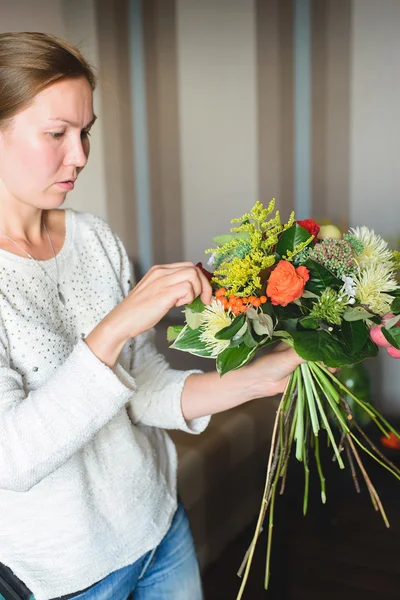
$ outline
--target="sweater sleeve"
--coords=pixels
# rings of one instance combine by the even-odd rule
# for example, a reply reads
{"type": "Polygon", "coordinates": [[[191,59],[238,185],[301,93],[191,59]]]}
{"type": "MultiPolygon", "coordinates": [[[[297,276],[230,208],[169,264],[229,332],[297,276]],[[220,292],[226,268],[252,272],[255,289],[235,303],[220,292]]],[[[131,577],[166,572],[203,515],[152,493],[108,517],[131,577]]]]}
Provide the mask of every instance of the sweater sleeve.
{"type": "Polygon", "coordinates": [[[137,386],[137,391],[130,401],[128,411],[134,423],[160,427],[166,429],[177,429],[196,434],[201,433],[208,425],[211,416],[194,419],[190,421],[185,420],[182,412],[181,403],[182,390],[186,379],[191,373],[202,373],[194,370],[182,371],[171,369],[163,356],[157,352],[154,343],[154,330],[149,330],[135,339],[132,367],[131,371],[137,386]]]}
{"type": "MultiPolygon", "coordinates": [[[[130,375],[134,377],[137,388],[136,394],[131,398],[129,405],[129,412],[133,423],[159,427],[165,429],[177,429],[196,434],[201,433],[207,426],[210,420],[210,416],[186,421],[182,413],[181,402],[182,391],[186,378],[193,373],[201,373],[201,371],[192,370],[182,371],[171,369],[165,359],[156,349],[154,342],[154,330],[149,330],[137,337],[132,345],[132,351],[130,375]]],[[[119,251],[120,261],[120,280],[124,296],[128,295],[134,284],[134,276],[132,266],[121,240],[115,236],[119,251]]],[[[124,381],[123,369],[119,366],[115,373],[124,381]]]]}
{"type": "Polygon", "coordinates": [[[0,446],[0,488],[20,492],[27,491],[57,469],[92,439],[101,428],[106,424],[124,407],[135,392],[135,383],[131,377],[125,377],[124,382],[95,356],[84,342],[80,339],[66,360],[42,386],[26,394],[24,390],[21,375],[10,367],[4,330],[0,330],[0,421],[1,425],[0,446]]]}

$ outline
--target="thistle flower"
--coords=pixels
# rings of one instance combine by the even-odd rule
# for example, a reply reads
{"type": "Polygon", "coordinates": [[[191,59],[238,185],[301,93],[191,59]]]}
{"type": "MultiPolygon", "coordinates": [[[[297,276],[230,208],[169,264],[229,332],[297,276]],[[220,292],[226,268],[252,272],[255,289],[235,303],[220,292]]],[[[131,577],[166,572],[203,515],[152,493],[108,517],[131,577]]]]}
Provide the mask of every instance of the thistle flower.
{"type": "Polygon", "coordinates": [[[211,303],[207,305],[202,314],[203,319],[200,327],[201,331],[200,338],[206,345],[208,350],[212,353],[212,358],[215,358],[230,345],[230,340],[219,340],[215,338],[217,332],[230,325],[233,319],[230,313],[225,310],[221,302],[213,298],[211,303]]]}
{"type": "Polygon", "coordinates": [[[339,294],[331,288],[326,288],[322,293],[317,302],[313,307],[309,315],[319,320],[323,320],[332,325],[340,325],[344,311],[346,308],[348,301],[348,297],[339,294]]]}
{"type": "Polygon", "coordinates": [[[353,276],[357,270],[353,248],[349,242],[343,239],[336,240],[327,238],[318,243],[312,248],[309,251],[309,258],[321,264],[333,273],[336,277],[341,278],[344,276],[353,276]]]}
{"type": "Polygon", "coordinates": [[[387,264],[372,263],[361,271],[359,275],[354,278],[357,299],[363,304],[367,305],[373,312],[382,315],[390,312],[390,306],[394,298],[390,293],[398,287],[391,267],[387,264]]]}
{"type": "Polygon", "coordinates": [[[357,254],[356,259],[358,266],[362,269],[376,263],[387,264],[391,264],[392,258],[392,252],[389,250],[387,242],[374,232],[365,226],[350,229],[350,233],[362,244],[363,248],[361,252],[357,254]]]}

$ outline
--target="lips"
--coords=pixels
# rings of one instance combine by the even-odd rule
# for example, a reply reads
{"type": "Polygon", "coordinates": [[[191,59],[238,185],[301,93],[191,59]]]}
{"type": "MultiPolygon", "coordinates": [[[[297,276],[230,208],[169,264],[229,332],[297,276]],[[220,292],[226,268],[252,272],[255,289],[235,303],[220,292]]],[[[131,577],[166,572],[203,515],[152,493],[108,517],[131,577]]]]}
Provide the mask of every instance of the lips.
{"type": "Polygon", "coordinates": [[[74,187],[75,178],[70,180],[67,180],[60,182],[59,181],[56,185],[60,187],[64,190],[69,191],[73,189],[74,187]]]}

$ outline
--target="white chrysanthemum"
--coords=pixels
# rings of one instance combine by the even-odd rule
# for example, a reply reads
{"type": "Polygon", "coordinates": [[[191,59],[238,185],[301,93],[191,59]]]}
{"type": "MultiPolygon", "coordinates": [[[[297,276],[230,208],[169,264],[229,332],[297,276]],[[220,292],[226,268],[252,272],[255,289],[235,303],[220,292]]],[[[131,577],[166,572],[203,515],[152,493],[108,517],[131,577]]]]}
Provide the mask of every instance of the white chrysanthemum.
{"type": "Polygon", "coordinates": [[[212,353],[212,357],[215,358],[230,345],[230,340],[219,340],[215,338],[215,334],[222,329],[230,325],[233,319],[220,302],[213,298],[211,303],[207,305],[204,311],[202,312],[203,320],[200,327],[202,331],[200,337],[200,338],[206,345],[208,350],[212,353]]]}
{"type": "Polygon", "coordinates": [[[361,271],[360,275],[354,278],[356,289],[356,294],[357,298],[362,304],[366,305],[374,312],[383,315],[389,312],[394,297],[389,294],[396,289],[397,283],[391,270],[386,264],[372,264],[361,271]]]}
{"type": "Polygon", "coordinates": [[[392,252],[389,250],[387,242],[380,236],[370,229],[365,226],[350,229],[350,233],[363,245],[363,249],[362,253],[356,256],[356,261],[360,268],[362,269],[378,262],[382,264],[391,265],[392,259],[392,252]]]}

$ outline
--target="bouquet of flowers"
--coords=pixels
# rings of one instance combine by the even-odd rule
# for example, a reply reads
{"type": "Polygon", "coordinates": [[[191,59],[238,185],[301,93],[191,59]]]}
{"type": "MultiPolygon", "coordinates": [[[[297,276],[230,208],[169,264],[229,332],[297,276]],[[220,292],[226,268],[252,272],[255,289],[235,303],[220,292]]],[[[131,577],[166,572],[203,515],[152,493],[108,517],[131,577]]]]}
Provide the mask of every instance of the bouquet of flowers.
{"type": "Polygon", "coordinates": [[[211,255],[209,276],[213,289],[212,303],[206,306],[198,298],[185,308],[185,324],[168,328],[168,338],[173,348],[216,360],[216,367],[221,376],[248,363],[259,350],[278,341],[291,345],[305,361],[292,374],[279,405],[274,426],[262,504],[254,536],[239,573],[243,577],[238,599],[242,597],[257,540],[268,512],[269,518],[265,587],[268,588],[275,497],[279,481],[283,492],[292,446],[297,459],[304,464],[305,480],[303,511],[307,511],[309,480],[309,459],[313,453],[320,481],[322,503],[326,501],[326,486],[320,456],[320,433],[326,434],[340,469],[345,467],[342,455],[346,455],[355,481],[357,465],[365,481],[375,509],[380,511],[387,526],[388,521],[379,497],[363,466],[359,450],[365,451],[400,480],[400,472],[369,439],[353,415],[353,406],[367,414],[386,437],[398,434],[372,404],[356,397],[330,369],[353,365],[378,354],[378,346],[383,346],[392,357],[400,357],[400,287],[395,276],[400,263],[400,252],[390,250],[384,240],[366,227],[356,227],[339,239],[318,239],[319,226],[311,219],[296,222],[294,214],[283,224],[273,199],[266,208],[258,201],[249,212],[231,222],[237,224],[229,234],[214,238],[215,247],[205,251],[211,255]]]}

